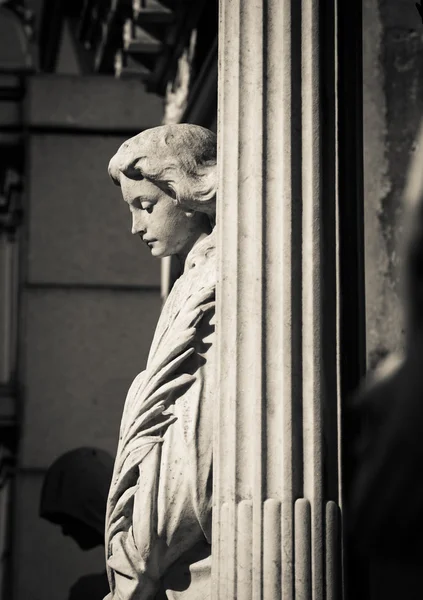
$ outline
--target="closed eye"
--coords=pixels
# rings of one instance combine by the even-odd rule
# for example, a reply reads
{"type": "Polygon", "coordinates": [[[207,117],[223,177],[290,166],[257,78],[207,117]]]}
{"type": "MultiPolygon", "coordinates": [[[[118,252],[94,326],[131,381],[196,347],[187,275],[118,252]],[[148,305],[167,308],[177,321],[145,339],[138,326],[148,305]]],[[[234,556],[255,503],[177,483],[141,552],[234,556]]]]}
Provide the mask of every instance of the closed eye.
{"type": "Polygon", "coordinates": [[[154,204],[145,201],[141,201],[140,204],[141,209],[147,211],[149,214],[152,213],[154,206],[154,204]]]}

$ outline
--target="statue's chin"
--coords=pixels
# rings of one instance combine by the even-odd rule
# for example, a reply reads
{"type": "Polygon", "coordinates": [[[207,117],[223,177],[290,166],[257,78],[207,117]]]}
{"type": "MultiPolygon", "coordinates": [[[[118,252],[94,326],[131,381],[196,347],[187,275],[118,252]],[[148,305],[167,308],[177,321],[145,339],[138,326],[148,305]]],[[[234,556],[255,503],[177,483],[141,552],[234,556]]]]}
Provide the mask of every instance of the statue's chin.
{"type": "Polygon", "coordinates": [[[164,258],[170,254],[165,251],[159,249],[161,248],[155,248],[153,245],[151,248],[150,246],[151,255],[156,258],[164,258]]]}

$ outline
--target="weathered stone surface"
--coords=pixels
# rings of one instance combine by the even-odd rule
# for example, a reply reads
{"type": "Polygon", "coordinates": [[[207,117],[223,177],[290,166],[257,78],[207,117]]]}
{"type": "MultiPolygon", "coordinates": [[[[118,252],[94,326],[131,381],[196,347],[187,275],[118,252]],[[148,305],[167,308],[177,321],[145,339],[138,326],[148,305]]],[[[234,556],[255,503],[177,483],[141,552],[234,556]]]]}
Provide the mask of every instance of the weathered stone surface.
{"type": "Polygon", "coordinates": [[[336,310],[334,294],[335,272],[326,269],[337,262],[336,232],[329,214],[335,210],[332,178],[324,188],[322,177],[325,138],[320,117],[324,102],[321,85],[324,69],[320,64],[322,39],[318,2],[248,2],[220,1],[219,118],[219,200],[218,223],[219,241],[218,370],[219,394],[215,429],[212,596],[213,600],[275,600],[339,598],[339,506],[337,429],[336,310]],[[327,453],[324,440],[331,446],[327,453]]]}
{"type": "Polygon", "coordinates": [[[146,362],[149,347],[160,310],[159,292],[89,291],[33,290],[25,293],[26,319],[25,346],[25,409],[22,426],[24,433],[22,439],[21,466],[46,467],[60,454],[77,446],[99,446],[115,455],[118,425],[126,390],[134,374],[143,368],[146,362]]]}
{"type": "MultiPolygon", "coordinates": [[[[401,243],[402,257],[399,286],[404,308],[406,328],[406,342],[402,356],[391,354],[387,360],[369,375],[361,387],[359,400],[355,404],[352,413],[357,424],[358,439],[354,447],[354,470],[349,501],[350,529],[356,545],[369,568],[372,592],[370,597],[392,599],[402,597],[417,600],[422,595],[422,556],[420,544],[422,527],[423,488],[420,477],[423,459],[421,444],[423,429],[422,393],[423,387],[422,355],[423,351],[423,315],[422,294],[423,272],[423,127],[421,127],[414,158],[401,203],[405,217],[401,243]]],[[[395,340],[397,332],[394,326],[391,333],[395,340]]]]}
{"type": "Polygon", "coordinates": [[[414,2],[386,0],[367,0],[363,3],[364,117],[364,146],[366,290],[367,336],[368,363],[371,369],[388,353],[402,350],[404,343],[403,313],[401,304],[399,279],[403,222],[401,199],[410,158],[414,150],[415,137],[418,130],[421,116],[421,99],[423,91],[423,67],[420,59],[423,47],[422,23],[414,2]]]}
{"type": "Polygon", "coordinates": [[[159,124],[163,115],[163,100],[156,95],[147,93],[139,81],[121,81],[109,76],[84,76],[60,75],[60,81],[49,75],[37,75],[29,78],[29,101],[26,118],[28,126],[46,128],[85,129],[101,131],[135,132],[159,124]]]}

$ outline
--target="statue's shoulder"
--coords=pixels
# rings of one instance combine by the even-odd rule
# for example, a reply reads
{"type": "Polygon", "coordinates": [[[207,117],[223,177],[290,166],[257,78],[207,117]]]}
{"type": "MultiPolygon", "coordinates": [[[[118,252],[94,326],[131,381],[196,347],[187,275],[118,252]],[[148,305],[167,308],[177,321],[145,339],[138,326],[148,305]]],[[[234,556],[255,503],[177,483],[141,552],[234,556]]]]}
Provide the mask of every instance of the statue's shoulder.
{"type": "Polygon", "coordinates": [[[216,238],[215,229],[213,232],[196,245],[187,258],[185,270],[190,279],[192,278],[203,281],[207,285],[211,285],[216,282],[216,270],[217,266],[216,245],[216,238]]]}

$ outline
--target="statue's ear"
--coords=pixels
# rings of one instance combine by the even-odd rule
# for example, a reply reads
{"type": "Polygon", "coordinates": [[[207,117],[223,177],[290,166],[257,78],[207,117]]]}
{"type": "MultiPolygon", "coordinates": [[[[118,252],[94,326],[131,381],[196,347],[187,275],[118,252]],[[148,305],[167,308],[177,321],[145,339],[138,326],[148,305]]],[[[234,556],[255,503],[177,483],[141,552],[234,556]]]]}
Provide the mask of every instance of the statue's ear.
{"type": "Polygon", "coordinates": [[[175,200],[177,199],[176,192],[173,186],[172,182],[164,181],[154,181],[154,184],[161,189],[173,199],[175,200]]]}
{"type": "Polygon", "coordinates": [[[168,194],[175,200],[176,200],[177,196],[173,181],[167,181],[165,187],[168,194]]]}

